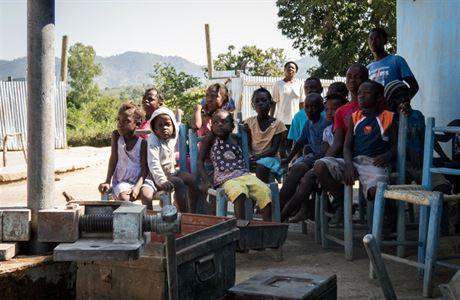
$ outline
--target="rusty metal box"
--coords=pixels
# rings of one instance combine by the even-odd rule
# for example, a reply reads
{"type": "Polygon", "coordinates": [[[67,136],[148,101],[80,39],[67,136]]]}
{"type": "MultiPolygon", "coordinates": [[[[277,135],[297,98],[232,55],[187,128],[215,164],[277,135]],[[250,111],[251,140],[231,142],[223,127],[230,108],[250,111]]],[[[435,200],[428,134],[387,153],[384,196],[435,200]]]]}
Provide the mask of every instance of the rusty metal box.
{"type": "MultiPolygon", "coordinates": [[[[223,297],[228,289],[234,285],[235,279],[235,260],[236,242],[239,236],[239,231],[236,227],[236,220],[214,216],[183,214],[182,219],[182,231],[176,240],[178,282],[180,299],[218,299],[223,297]]],[[[166,264],[164,238],[163,236],[152,233],[152,242],[146,245],[145,251],[139,260],[123,262],[87,262],[78,264],[77,279],[77,299],[167,299],[166,264]]]]}

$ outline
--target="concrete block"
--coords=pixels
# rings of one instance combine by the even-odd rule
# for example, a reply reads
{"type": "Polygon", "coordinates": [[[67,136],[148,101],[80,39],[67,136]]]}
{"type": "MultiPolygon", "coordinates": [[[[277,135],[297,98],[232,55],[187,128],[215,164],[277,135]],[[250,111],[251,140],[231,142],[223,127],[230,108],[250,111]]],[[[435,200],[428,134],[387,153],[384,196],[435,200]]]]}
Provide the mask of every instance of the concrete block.
{"type": "Polygon", "coordinates": [[[143,233],[142,222],[146,209],[144,205],[123,205],[116,209],[113,213],[113,243],[129,244],[134,243],[143,243],[143,233]]]}
{"type": "Polygon", "coordinates": [[[14,242],[12,243],[0,243],[0,261],[8,260],[12,258],[18,253],[19,249],[19,244],[18,242],[14,242]]]}
{"type": "Polygon", "coordinates": [[[84,206],[77,206],[71,209],[62,208],[38,210],[38,241],[43,242],[75,242],[79,237],[79,218],[84,212],[84,206]]]}
{"type": "Polygon", "coordinates": [[[12,209],[3,209],[2,226],[2,241],[28,241],[30,238],[30,227],[31,213],[30,209],[22,208],[16,208],[12,209]]]}
{"type": "Polygon", "coordinates": [[[116,261],[114,260],[123,261],[135,260],[139,258],[142,252],[142,243],[118,244],[112,243],[112,240],[108,239],[80,239],[73,243],[60,243],[53,251],[53,260],[56,261],[116,261]]]}

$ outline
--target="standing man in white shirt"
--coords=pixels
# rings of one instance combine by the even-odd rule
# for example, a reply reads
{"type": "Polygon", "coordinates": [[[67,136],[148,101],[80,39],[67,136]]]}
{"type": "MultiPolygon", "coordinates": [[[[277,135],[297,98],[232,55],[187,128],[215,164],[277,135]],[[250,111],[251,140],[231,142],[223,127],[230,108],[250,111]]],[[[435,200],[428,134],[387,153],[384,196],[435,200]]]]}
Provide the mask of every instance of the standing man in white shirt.
{"type": "MultiPolygon", "coordinates": [[[[304,96],[303,83],[295,78],[295,76],[298,70],[298,66],[294,61],[289,61],[284,66],[284,72],[285,76],[283,80],[276,82],[273,88],[273,101],[276,103],[271,107],[270,115],[283,122],[287,126],[288,131],[294,116],[299,110],[303,109],[304,96]]],[[[284,135],[280,148],[280,155],[282,158],[286,156],[287,149],[292,148],[292,141],[287,139],[284,135]]]]}

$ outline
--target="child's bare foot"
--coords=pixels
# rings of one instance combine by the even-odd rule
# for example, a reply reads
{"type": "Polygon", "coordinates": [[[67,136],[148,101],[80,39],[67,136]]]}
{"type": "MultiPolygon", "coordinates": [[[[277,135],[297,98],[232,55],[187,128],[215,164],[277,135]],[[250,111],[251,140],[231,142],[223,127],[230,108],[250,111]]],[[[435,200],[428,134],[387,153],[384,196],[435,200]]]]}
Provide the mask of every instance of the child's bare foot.
{"type": "Polygon", "coordinates": [[[307,219],[307,210],[302,208],[301,208],[293,217],[289,219],[289,223],[297,223],[307,219]]]}

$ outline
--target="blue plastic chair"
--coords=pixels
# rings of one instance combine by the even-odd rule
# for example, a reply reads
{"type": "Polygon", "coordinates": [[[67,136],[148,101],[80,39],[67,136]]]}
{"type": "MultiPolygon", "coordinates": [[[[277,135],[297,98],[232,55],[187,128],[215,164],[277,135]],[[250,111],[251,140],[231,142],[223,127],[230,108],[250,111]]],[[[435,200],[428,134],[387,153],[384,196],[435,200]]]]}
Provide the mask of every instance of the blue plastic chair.
{"type": "MultiPolygon", "coordinates": [[[[391,186],[381,182],[378,186],[376,196],[374,214],[374,222],[372,230],[372,234],[375,238],[378,246],[382,244],[410,246],[418,246],[418,261],[413,261],[383,253],[381,254],[384,258],[407,264],[418,268],[424,276],[423,281],[423,297],[431,297],[433,293],[433,288],[432,279],[435,265],[440,265],[456,269],[460,269],[460,266],[447,263],[438,258],[438,247],[440,235],[440,226],[442,214],[443,202],[445,199],[449,201],[460,201],[459,195],[444,195],[438,192],[432,192],[431,179],[433,173],[456,175],[460,175],[460,170],[447,168],[433,168],[434,137],[434,132],[445,132],[456,133],[460,132],[460,127],[435,127],[435,122],[434,118],[428,118],[427,121],[425,135],[425,147],[423,161],[422,186],[412,185],[399,185],[391,186]],[[401,240],[389,242],[381,242],[381,234],[383,222],[385,199],[397,200],[404,204],[409,203],[420,205],[419,226],[419,233],[417,241],[411,241],[401,240]]],[[[374,273],[370,264],[370,277],[374,278],[374,273]]]]}

